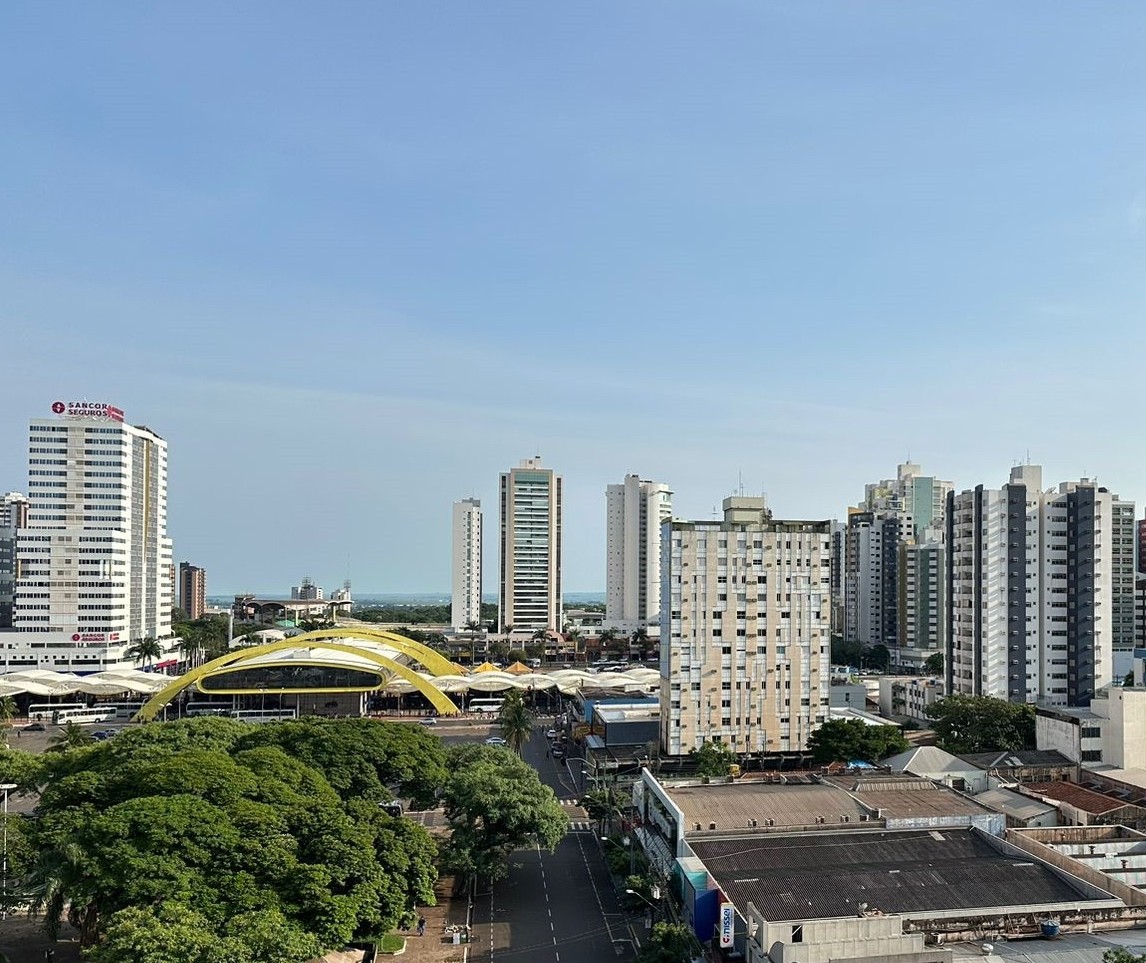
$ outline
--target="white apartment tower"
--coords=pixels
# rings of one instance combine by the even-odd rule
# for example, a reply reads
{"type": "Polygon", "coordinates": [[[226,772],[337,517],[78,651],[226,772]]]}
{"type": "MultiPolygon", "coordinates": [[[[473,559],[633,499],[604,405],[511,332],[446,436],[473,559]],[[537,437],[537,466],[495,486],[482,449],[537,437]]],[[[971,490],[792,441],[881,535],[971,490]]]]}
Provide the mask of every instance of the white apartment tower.
{"type": "Polygon", "coordinates": [[[13,629],[22,636],[9,647],[26,650],[12,656],[12,662],[81,671],[99,671],[106,663],[122,661],[124,648],[144,638],[169,638],[174,591],[171,541],[167,537],[167,443],[149,428],[124,424],[122,411],[110,405],[85,402],[54,403],[55,418],[32,420],[29,431],[28,525],[18,533],[13,629]]]}
{"type": "Polygon", "coordinates": [[[463,630],[473,623],[480,623],[481,617],[482,570],[482,516],[480,499],[470,498],[453,503],[452,520],[451,624],[457,630],[463,630]]]}
{"type": "Polygon", "coordinates": [[[978,486],[949,498],[947,547],[949,607],[947,672],[949,691],[1055,706],[1083,706],[1112,679],[1114,641],[1133,627],[1134,551],[1132,532],[1134,506],[1088,479],[1060,484],[1058,490],[1042,490],[1041,468],[1028,464],[1012,469],[1009,482],[997,491],[978,486]]]}
{"type": "Polygon", "coordinates": [[[511,626],[515,634],[531,634],[538,629],[560,631],[563,627],[561,572],[562,506],[562,478],[552,470],[542,466],[541,457],[537,456],[500,475],[500,531],[499,626],[503,632],[511,626]]]}
{"type": "Polygon", "coordinates": [[[684,754],[708,741],[720,741],[738,753],[802,750],[813,730],[827,719],[830,678],[830,521],[773,520],[763,498],[725,498],[723,521],[669,521],[662,526],[661,747],[669,755],[684,754]]]}
{"type": "Polygon", "coordinates": [[[622,484],[607,485],[606,494],[607,527],[606,604],[605,626],[628,634],[639,628],[659,628],[661,580],[660,552],[661,524],[672,516],[672,493],[666,484],[641,479],[638,475],[628,474],[622,484]]]}

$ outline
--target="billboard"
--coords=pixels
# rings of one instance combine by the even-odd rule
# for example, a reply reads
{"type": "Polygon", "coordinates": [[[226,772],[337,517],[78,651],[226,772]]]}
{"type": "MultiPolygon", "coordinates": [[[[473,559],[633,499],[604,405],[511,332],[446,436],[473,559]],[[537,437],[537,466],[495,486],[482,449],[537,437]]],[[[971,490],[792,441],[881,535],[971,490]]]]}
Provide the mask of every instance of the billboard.
{"type": "Polygon", "coordinates": [[[80,401],[56,401],[51,404],[51,410],[57,415],[96,417],[107,418],[121,423],[124,419],[124,413],[122,409],[107,403],[80,401]]]}
{"type": "Polygon", "coordinates": [[[727,902],[721,902],[719,910],[718,924],[719,934],[719,944],[722,949],[734,947],[735,920],[736,914],[734,904],[727,902]]]}

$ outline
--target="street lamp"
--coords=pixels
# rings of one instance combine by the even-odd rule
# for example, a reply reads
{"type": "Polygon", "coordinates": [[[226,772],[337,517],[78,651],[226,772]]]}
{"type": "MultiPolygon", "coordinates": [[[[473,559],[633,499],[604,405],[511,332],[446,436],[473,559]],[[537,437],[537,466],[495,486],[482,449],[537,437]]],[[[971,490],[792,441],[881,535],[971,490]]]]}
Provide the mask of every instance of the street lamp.
{"type": "Polygon", "coordinates": [[[625,893],[632,895],[637,897],[650,906],[654,913],[659,909],[656,901],[660,900],[661,894],[659,886],[654,884],[650,890],[651,900],[647,898],[640,892],[631,888],[626,888],[625,893]]]}
{"type": "Polygon", "coordinates": [[[18,788],[17,784],[6,783],[0,785],[0,789],[3,793],[3,817],[2,840],[0,847],[2,851],[2,867],[0,871],[2,875],[2,895],[0,895],[0,919],[6,919],[7,913],[7,881],[8,873],[7,858],[8,852],[7,839],[8,807],[9,791],[18,788]]]}
{"type": "Polygon", "coordinates": [[[605,836],[600,837],[602,842],[609,843],[620,847],[628,851],[629,859],[629,876],[635,875],[635,852],[631,837],[627,835],[622,837],[622,843],[619,843],[609,837],[605,836]]]}

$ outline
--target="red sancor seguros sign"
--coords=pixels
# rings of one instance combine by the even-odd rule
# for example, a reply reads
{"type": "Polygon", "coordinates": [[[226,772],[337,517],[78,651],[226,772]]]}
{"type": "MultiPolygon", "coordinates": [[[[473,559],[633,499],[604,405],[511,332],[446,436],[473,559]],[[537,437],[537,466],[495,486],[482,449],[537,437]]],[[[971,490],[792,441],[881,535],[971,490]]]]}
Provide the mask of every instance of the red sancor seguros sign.
{"type": "Polygon", "coordinates": [[[119,422],[124,422],[124,414],[123,410],[113,405],[106,403],[82,401],[74,401],[68,402],[56,401],[51,404],[51,409],[56,415],[94,417],[105,418],[119,422]]]}

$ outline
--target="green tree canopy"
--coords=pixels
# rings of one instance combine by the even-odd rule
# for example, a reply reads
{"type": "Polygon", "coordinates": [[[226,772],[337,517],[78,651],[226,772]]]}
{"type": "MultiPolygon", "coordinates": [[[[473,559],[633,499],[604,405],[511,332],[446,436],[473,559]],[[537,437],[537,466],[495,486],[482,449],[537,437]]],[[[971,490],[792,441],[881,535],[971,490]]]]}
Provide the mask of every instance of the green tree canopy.
{"type": "Polygon", "coordinates": [[[870,725],[858,719],[838,719],[825,722],[813,733],[808,742],[808,746],[817,762],[823,763],[860,761],[874,763],[908,749],[908,744],[897,727],[885,725],[870,725]]]}
{"type": "Polygon", "coordinates": [[[1014,703],[992,697],[955,694],[938,700],[927,707],[926,712],[938,737],[939,745],[944,749],[955,754],[991,751],[1019,750],[1033,748],[1035,744],[1036,715],[1034,706],[1026,703],[1014,703]]]}
{"type": "Polygon", "coordinates": [[[535,842],[552,851],[567,830],[567,818],[551,789],[541,783],[536,771],[513,754],[501,749],[471,744],[457,747],[450,752],[450,776],[446,783],[442,801],[452,834],[443,854],[446,863],[456,874],[467,877],[477,874],[501,879],[507,872],[506,855],[515,848],[535,842]]]}
{"type": "Polygon", "coordinates": [[[689,755],[697,764],[697,775],[702,776],[716,777],[729,775],[735,758],[730,748],[717,741],[708,741],[698,748],[691,749],[689,755]]]}
{"type": "Polygon", "coordinates": [[[693,959],[703,951],[691,929],[686,924],[678,923],[659,922],[655,924],[636,958],[637,963],[679,963],[693,959]]]}
{"type": "Polygon", "coordinates": [[[941,675],[944,670],[944,654],[941,652],[935,652],[927,658],[924,664],[924,671],[931,675],[941,675]]]}
{"type": "MultiPolygon", "coordinates": [[[[155,930],[174,913],[188,924],[186,959],[238,963],[286,963],[407,922],[412,906],[433,903],[436,844],[421,825],[386,815],[376,802],[420,766],[434,763],[444,779],[444,751],[432,736],[411,727],[371,723],[368,736],[360,720],[326,720],[258,727],[223,719],[203,718],[139,727],[106,742],[61,752],[35,776],[45,784],[32,832],[37,855],[17,882],[22,896],[41,906],[50,924],[63,912],[80,926],[83,945],[120,946],[155,930]],[[347,756],[357,752],[364,775],[355,782],[347,756]],[[330,785],[322,767],[344,782],[341,788],[330,785]]],[[[165,945],[159,941],[154,959],[161,963],[165,945]]],[[[95,959],[141,959],[133,955],[95,959]]]]}

